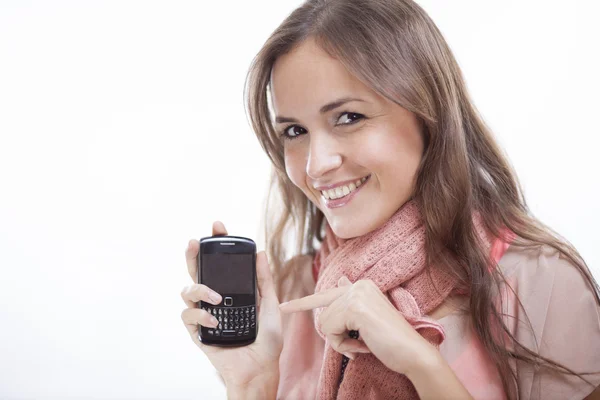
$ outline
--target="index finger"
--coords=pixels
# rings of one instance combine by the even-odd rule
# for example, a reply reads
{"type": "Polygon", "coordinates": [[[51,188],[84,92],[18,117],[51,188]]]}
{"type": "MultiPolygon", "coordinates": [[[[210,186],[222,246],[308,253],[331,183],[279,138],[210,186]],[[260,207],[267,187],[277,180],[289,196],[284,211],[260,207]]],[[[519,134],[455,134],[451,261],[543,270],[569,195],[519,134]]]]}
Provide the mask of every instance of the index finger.
{"type": "Polygon", "coordinates": [[[335,300],[343,294],[348,291],[348,286],[343,286],[341,287],[334,288],[298,299],[295,299],[285,303],[280,304],[280,311],[283,313],[291,313],[301,311],[310,310],[315,308],[328,306],[335,300]]]}
{"type": "MultiPolygon", "coordinates": [[[[198,283],[197,274],[197,269],[198,263],[197,259],[199,250],[199,241],[195,239],[191,239],[189,242],[185,252],[187,268],[188,268],[188,272],[195,283],[198,283]]],[[[227,235],[227,231],[224,225],[221,221],[215,221],[212,226],[212,236],[221,235],[227,235]]]]}

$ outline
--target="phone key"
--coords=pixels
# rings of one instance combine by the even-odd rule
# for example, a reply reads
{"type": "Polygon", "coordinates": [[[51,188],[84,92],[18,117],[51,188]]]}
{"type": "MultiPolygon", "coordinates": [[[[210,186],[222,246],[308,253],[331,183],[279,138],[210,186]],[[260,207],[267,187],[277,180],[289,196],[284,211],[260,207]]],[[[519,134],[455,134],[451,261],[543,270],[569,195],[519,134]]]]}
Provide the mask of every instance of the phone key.
{"type": "Polygon", "coordinates": [[[255,327],[255,323],[253,321],[250,326],[253,328],[255,327]]]}
{"type": "Polygon", "coordinates": [[[245,330],[244,333],[244,335],[249,335],[249,330],[245,330]]]}
{"type": "Polygon", "coordinates": [[[227,337],[231,336],[235,336],[236,332],[235,330],[223,330],[222,332],[222,336],[227,336],[227,337]]]}
{"type": "Polygon", "coordinates": [[[215,335],[216,336],[220,336],[220,332],[218,329],[214,331],[215,335]]]}
{"type": "Polygon", "coordinates": [[[214,330],[213,329],[209,329],[208,332],[208,334],[213,335],[214,334],[214,330]]]}

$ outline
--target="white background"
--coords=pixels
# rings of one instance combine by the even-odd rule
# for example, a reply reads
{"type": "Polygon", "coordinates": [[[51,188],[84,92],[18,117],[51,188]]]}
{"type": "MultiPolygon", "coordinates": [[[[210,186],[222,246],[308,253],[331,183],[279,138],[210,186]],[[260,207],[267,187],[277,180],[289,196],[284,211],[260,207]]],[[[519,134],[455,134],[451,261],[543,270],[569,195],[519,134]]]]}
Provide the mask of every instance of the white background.
{"type": "MultiPolygon", "coordinates": [[[[220,218],[232,234],[254,237],[262,250],[258,227],[270,166],[247,122],[243,106],[243,84],[249,63],[269,34],[300,1],[69,1],[5,1],[0,2],[0,325],[0,397],[8,399],[223,399],[226,394],[204,354],[193,344],[179,317],[184,306],[179,291],[191,282],[183,259],[187,240],[209,235],[212,222],[220,218]]],[[[473,98],[517,170],[532,211],[576,245],[598,278],[600,271],[597,228],[600,224],[598,134],[600,64],[595,56],[600,30],[594,1],[523,1],[429,0],[420,2],[440,27],[462,67],[473,98]]]]}

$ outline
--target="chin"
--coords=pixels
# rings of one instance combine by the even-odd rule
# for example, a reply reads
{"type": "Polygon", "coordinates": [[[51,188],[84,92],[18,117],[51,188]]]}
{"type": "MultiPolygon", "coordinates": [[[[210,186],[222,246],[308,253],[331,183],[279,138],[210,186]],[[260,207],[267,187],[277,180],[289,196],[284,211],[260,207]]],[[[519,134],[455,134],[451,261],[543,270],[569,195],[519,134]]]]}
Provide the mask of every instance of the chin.
{"type": "Polygon", "coordinates": [[[377,228],[375,227],[371,227],[370,224],[360,223],[355,222],[357,221],[351,221],[348,223],[340,222],[331,224],[330,222],[331,227],[336,236],[343,239],[348,239],[361,236],[366,234],[377,228]]]}

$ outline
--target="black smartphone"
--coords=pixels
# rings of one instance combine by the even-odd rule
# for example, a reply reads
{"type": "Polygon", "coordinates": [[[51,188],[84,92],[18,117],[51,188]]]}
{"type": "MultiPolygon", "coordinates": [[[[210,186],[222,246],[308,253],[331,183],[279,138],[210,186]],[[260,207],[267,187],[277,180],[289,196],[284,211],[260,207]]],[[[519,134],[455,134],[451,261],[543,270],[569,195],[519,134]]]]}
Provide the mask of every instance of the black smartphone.
{"type": "Polygon", "coordinates": [[[206,344],[224,346],[240,346],[247,345],[255,341],[258,332],[257,307],[256,258],[256,245],[254,241],[244,237],[219,235],[201,238],[198,260],[198,282],[207,286],[221,295],[222,299],[221,303],[217,305],[202,301],[198,302],[199,307],[209,312],[219,321],[219,325],[215,328],[200,326],[199,335],[201,342],[206,344]]]}

